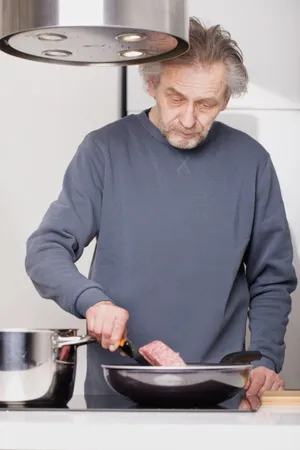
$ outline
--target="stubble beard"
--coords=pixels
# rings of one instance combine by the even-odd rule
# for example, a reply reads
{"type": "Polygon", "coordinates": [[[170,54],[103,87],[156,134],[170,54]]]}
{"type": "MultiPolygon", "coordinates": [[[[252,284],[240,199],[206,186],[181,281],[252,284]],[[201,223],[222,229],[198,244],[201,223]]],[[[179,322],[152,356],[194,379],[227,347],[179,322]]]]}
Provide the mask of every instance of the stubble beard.
{"type": "Polygon", "coordinates": [[[158,120],[157,125],[163,135],[172,146],[181,149],[187,149],[185,150],[193,149],[197,147],[206,139],[211,127],[207,129],[200,132],[195,130],[190,130],[192,129],[187,130],[181,129],[175,126],[165,126],[162,120],[159,110],[158,111],[158,120]],[[191,137],[182,135],[182,133],[191,134],[191,137]]]}

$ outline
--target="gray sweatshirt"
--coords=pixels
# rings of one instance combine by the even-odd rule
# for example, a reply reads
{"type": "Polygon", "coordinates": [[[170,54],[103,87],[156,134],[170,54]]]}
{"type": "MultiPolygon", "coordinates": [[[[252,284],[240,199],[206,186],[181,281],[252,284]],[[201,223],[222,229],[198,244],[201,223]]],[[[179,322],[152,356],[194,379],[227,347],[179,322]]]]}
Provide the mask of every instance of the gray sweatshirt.
{"type": "MultiPolygon", "coordinates": [[[[263,359],[257,363],[279,372],[283,365],[285,350],[284,338],[291,308],[290,294],[296,288],[297,280],[292,262],[293,256],[290,234],[278,181],[270,156],[260,144],[246,134],[217,121],[213,125],[206,140],[194,150],[180,150],[171,146],[148,118],[147,111],[128,116],[88,134],[84,139],[66,170],[60,195],[50,206],[38,229],[31,235],[27,243],[26,270],[42,298],[54,300],[63,310],[83,319],[88,308],[99,301],[109,299],[129,311],[128,337],[139,346],[156,339],[162,340],[181,355],[188,362],[218,362],[225,354],[244,349],[247,314],[251,330],[250,348],[262,351],[263,359]],[[85,249],[95,239],[96,245],[88,279],[79,272],[75,264],[85,249]]],[[[101,363],[132,363],[117,352],[112,354],[97,343],[87,345],[87,371],[85,394],[111,393],[102,376],[101,363]]]]}

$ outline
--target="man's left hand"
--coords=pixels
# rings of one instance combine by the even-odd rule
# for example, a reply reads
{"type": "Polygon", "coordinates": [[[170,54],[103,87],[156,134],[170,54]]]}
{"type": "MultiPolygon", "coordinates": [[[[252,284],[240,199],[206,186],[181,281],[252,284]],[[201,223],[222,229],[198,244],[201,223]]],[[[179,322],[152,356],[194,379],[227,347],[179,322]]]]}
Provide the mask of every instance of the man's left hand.
{"type": "Polygon", "coordinates": [[[245,388],[247,396],[256,395],[261,396],[263,392],[273,390],[271,391],[284,390],[285,386],[283,379],[275,372],[269,369],[262,366],[254,368],[251,372],[248,382],[245,388]]]}

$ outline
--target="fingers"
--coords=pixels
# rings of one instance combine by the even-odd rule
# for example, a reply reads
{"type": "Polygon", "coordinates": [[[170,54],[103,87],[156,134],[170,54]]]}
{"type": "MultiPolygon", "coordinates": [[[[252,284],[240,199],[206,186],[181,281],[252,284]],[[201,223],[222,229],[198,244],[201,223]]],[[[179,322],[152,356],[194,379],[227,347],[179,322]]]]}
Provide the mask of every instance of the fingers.
{"type": "Polygon", "coordinates": [[[269,391],[284,390],[285,386],[284,382],[279,375],[275,372],[267,368],[263,367],[258,367],[253,369],[250,376],[245,389],[247,392],[247,397],[255,395],[261,396],[265,391],[269,391]]]}
{"type": "Polygon", "coordinates": [[[267,375],[266,380],[259,393],[260,397],[265,391],[275,391],[284,389],[285,385],[284,382],[279,375],[272,371],[270,371],[267,375]]]}
{"type": "Polygon", "coordinates": [[[110,347],[113,328],[114,318],[114,317],[110,310],[109,312],[110,313],[103,316],[101,322],[102,320],[102,332],[98,333],[99,336],[101,336],[101,344],[104,349],[108,349],[110,347]]]}
{"type": "Polygon", "coordinates": [[[251,409],[252,410],[256,410],[260,407],[261,403],[260,398],[256,395],[254,396],[249,396],[248,399],[251,409]]]}
{"type": "Polygon", "coordinates": [[[247,390],[247,396],[256,395],[260,392],[261,389],[264,385],[266,378],[266,376],[264,372],[255,372],[254,369],[250,376],[250,385],[247,390]]]}
{"type": "Polygon", "coordinates": [[[89,331],[95,335],[97,337],[102,334],[103,325],[104,321],[104,317],[101,315],[95,315],[93,318],[93,328],[89,327],[89,331]]]}
{"type": "Polygon", "coordinates": [[[250,386],[251,380],[251,375],[248,379],[248,380],[244,388],[247,392],[250,386]]]}
{"type": "Polygon", "coordinates": [[[273,384],[270,390],[275,391],[280,390],[284,390],[285,388],[285,384],[283,380],[281,379],[278,380],[274,383],[273,384]]]}
{"type": "Polygon", "coordinates": [[[110,345],[110,349],[111,351],[115,351],[118,347],[121,340],[124,336],[125,330],[126,332],[126,327],[129,316],[127,311],[123,310],[122,313],[115,317],[112,331],[111,336],[110,345]]]}
{"type": "Polygon", "coordinates": [[[249,396],[241,401],[239,408],[239,410],[247,411],[251,411],[256,410],[260,407],[261,403],[259,397],[255,395],[253,396],[249,396]]]}
{"type": "Polygon", "coordinates": [[[246,411],[250,411],[251,409],[251,405],[247,398],[246,398],[242,400],[239,406],[239,410],[246,411]]]}
{"type": "Polygon", "coordinates": [[[126,329],[129,316],[128,312],[126,310],[115,305],[111,302],[100,302],[89,309],[86,315],[88,332],[91,334],[96,336],[97,340],[101,343],[102,347],[111,351],[115,351],[118,349],[120,341],[123,337],[127,335],[126,329]]]}
{"type": "Polygon", "coordinates": [[[263,392],[271,390],[272,387],[276,378],[275,379],[276,374],[273,372],[272,374],[268,374],[266,375],[264,384],[262,385],[260,390],[259,390],[258,394],[261,395],[263,394],[263,392]]]}
{"type": "Polygon", "coordinates": [[[87,330],[89,334],[92,334],[93,330],[94,330],[95,318],[96,317],[92,316],[88,319],[88,313],[87,316],[87,330]]]}

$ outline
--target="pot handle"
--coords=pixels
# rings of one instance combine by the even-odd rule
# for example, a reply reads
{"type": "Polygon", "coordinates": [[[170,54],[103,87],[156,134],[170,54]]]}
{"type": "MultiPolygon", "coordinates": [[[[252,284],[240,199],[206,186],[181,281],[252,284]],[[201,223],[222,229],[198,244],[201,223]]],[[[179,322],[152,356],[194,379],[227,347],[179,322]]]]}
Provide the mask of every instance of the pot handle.
{"type": "Polygon", "coordinates": [[[88,334],[80,336],[71,336],[67,337],[57,336],[56,338],[55,347],[57,348],[61,348],[65,346],[76,345],[76,346],[85,345],[94,342],[96,342],[96,337],[88,334]]]}

